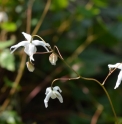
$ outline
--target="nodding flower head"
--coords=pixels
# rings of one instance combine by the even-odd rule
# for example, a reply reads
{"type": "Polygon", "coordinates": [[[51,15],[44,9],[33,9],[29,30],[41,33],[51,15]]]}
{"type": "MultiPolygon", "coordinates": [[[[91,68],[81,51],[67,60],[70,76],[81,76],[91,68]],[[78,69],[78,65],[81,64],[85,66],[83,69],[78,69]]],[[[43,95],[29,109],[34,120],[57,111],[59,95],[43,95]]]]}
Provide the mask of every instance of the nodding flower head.
{"type": "Polygon", "coordinates": [[[47,43],[43,41],[35,40],[32,39],[34,38],[30,35],[26,33],[22,32],[22,33],[26,39],[28,41],[22,41],[17,44],[12,46],[10,49],[11,51],[12,49],[11,53],[12,53],[18,48],[22,46],[26,48],[24,50],[27,55],[29,55],[30,59],[30,61],[34,61],[33,55],[35,54],[37,50],[36,46],[43,46],[47,51],[48,53],[49,51],[48,47],[49,49],[50,47],[51,46],[47,43]]]}
{"type": "Polygon", "coordinates": [[[46,94],[45,92],[46,96],[44,100],[45,105],[46,109],[48,106],[48,102],[51,96],[52,99],[58,98],[61,103],[63,103],[63,99],[60,93],[61,92],[62,92],[60,88],[57,86],[53,87],[51,90],[51,87],[48,87],[46,90],[46,94]]]}

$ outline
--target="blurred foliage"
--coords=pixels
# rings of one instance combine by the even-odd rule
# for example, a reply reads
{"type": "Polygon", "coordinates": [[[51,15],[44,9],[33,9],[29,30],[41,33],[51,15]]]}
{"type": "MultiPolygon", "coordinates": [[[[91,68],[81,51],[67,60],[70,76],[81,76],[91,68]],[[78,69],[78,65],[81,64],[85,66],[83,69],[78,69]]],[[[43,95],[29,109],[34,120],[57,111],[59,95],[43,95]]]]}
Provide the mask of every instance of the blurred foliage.
{"type": "Polygon", "coordinates": [[[9,32],[17,31],[16,30],[17,28],[15,23],[9,22],[5,22],[1,24],[1,29],[5,30],[9,32]]]}
{"type": "Polygon", "coordinates": [[[22,124],[20,117],[19,117],[15,111],[11,111],[8,110],[4,111],[2,114],[1,112],[0,119],[0,123],[3,124],[22,124]]]}
{"type": "Polygon", "coordinates": [[[4,49],[0,54],[0,63],[1,67],[8,69],[6,70],[14,71],[15,69],[14,57],[10,52],[10,50],[6,49],[4,49]]]}
{"type": "MultiPolygon", "coordinates": [[[[121,46],[122,48],[122,1],[112,0],[52,0],[50,8],[37,34],[52,46],[57,45],[62,55],[69,65],[81,75],[87,77],[92,77],[97,79],[101,82],[104,80],[109,71],[107,65],[121,62],[122,51],[121,46]]],[[[50,64],[48,59],[49,55],[45,54],[46,55],[34,55],[35,60],[34,63],[36,70],[32,73],[29,72],[25,66],[25,69],[16,93],[11,97],[11,101],[6,111],[0,113],[0,123],[3,124],[82,124],[89,124],[94,116],[99,103],[103,108],[103,110],[99,111],[100,116],[94,118],[97,120],[97,124],[114,124],[114,116],[108,100],[103,90],[99,85],[92,81],[81,80],[67,81],[58,81],[53,85],[59,85],[62,90],[62,95],[64,99],[64,103],[60,104],[58,100],[54,100],[50,99],[48,108],[46,109],[44,105],[45,89],[50,86],[51,81],[56,78],[63,77],[75,77],[76,75],[70,69],[66,67],[62,61],[58,60],[56,67],[50,64]]],[[[25,40],[21,33],[22,31],[26,32],[27,28],[27,19],[29,18],[27,9],[31,0],[0,0],[0,11],[5,11],[8,16],[8,22],[0,22],[0,84],[1,88],[0,93],[0,99],[1,107],[5,99],[8,99],[10,89],[14,87],[13,84],[18,73],[20,63],[23,57],[20,49],[13,54],[11,54],[9,49],[12,45],[25,40]]],[[[106,83],[105,86],[112,100],[116,113],[119,118],[119,122],[122,123],[122,113],[121,109],[122,103],[122,99],[120,99],[122,95],[122,85],[116,90],[113,89],[119,72],[117,69],[109,78],[106,83]]],[[[43,13],[47,0],[35,0],[32,9],[31,32],[33,31],[43,13]]],[[[38,51],[44,51],[43,47],[37,47],[38,51]]]]}

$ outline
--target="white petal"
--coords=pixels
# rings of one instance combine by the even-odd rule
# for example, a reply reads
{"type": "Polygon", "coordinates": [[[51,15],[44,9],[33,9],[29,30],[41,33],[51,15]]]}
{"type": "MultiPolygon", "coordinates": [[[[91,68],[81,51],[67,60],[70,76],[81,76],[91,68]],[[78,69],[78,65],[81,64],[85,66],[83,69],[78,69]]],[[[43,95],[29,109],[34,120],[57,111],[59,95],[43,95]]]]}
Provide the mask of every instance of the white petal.
{"type": "Polygon", "coordinates": [[[56,91],[55,92],[56,96],[59,100],[62,104],[63,103],[63,99],[60,93],[56,91]]]}
{"type": "Polygon", "coordinates": [[[30,62],[34,61],[33,55],[30,55],[29,58],[30,58],[30,62]]]}
{"type": "Polygon", "coordinates": [[[115,68],[122,69],[122,64],[121,63],[118,63],[114,64],[110,64],[108,65],[109,69],[115,68]]]}
{"type": "Polygon", "coordinates": [[[51,90],[46,96],[44,100],[45,105],[46,109],[48,107],[48,103],[50,96],[51,98],[52,93],[51,90]]]}
{"type": "Polygon", "coordinates": [[[26,40],[30,42],[32,39],[31,40],[32,36],[31,35],[24,32],[22,32],[22,33],[26,39],[26,40]]]}
{"type": "Polygon", "coordinates": [[[59,89],[59,92],[63,92],[62,91],[58,86],[55,86],[53,89],[54,91],[58,91],[59,89]]]}
{"type": "Polygon", "coordinates": [[[47,95],[51,90],[52,92],[51,87],[48,87],[46,90],[45,94],[47,95]]]}
{"type": "Polygon", "coordinates": [[[25,46],[28,44],[29,44],[28,41],[23,41],[18,43],[18,44],[11,46],[10,50],[12,50],[11,53],[13,53],[18,47],[25,46]],[[12,49],[13,49],[13,50],[12,49]]]}
{"type": "Polygon", "coordinates": [[[51,99],[52,97],[52,99],[56,99],[57,97],[55,91],[52,91],[51,99]]]}
{"type": "Polygon", "coordinates": [[[30,57],[30,61],[33,60],[34,62],[33,54],[35,54],[37,50],[35,46],[36,45],[34,45],[31,43],[28,44],[30,45],[26,45],[24,50],[30,57]]]}
{"type": "Polygon", "coordinates": [[[118,76],[117,82],[116,83],[116,87],[115,85],[114,89],[118,88],[122,80],[122,72],[121,70],[118,76]]]}
{"type": "Polygon", "coordinates": [[[51,46],[47,43],[43,41],[35,40],[33,40],[32,43],[36,46],[43,46],[47,51],[48,52],[50,51],[46,48],[49,47],[51,46]],[[48,47],[46,47],[46,46],[47,46],[48,47]]]}

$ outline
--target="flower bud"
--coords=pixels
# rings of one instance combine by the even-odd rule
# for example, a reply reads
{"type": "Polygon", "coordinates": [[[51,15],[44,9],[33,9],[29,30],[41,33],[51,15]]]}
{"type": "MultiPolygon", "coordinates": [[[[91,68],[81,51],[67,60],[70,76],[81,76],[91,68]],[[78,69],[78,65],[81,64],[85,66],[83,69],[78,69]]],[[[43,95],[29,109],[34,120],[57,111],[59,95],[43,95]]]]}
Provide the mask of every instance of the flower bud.
{"type": "Polygon", "coordinates": [[[30,72],[33,72],[35,68],[33,64],[33,62],[32,64],[29,60],[29,62],[26,62],[27,67],[30,72]]]}
{"type": "Polygon", "coordinates": [[[49,60],[52,65],[56,65],[56,62],[58,59],[57,55],[54,53],[53,53],[49,56],[49,60]]]}

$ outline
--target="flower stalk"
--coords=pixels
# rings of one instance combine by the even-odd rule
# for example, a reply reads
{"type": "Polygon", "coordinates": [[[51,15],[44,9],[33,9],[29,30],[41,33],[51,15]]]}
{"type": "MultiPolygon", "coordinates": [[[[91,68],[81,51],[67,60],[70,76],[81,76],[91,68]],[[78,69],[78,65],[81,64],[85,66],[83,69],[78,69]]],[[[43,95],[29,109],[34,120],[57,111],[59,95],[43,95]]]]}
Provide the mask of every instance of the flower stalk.
{"type": "MultiPolygon", "coordinates": [[[[116,113],[114,107],[112,103],[112,101],[109,94],[108,93],[106,89],[103,85],[104,84],[102,84],[97,80],[93,78],[87,78],[80,75],[73,69],[67,64],[67,61],[66,63],[62,56],[59,56],[61,55],[57,47],[54,47],[57,49],[58,53],[57,55],[69,69],[75,73],[78,77],[74,78],[68,78],[63,80],[73,80],[80,79],[81,77],[81,79],[93,81],[97,83],[101,86],[105,93],[108,99],[112,109],[116,122],[116,124],[118,124],[118,121],[116,113]],[[59,54],[60,55],[58,55],[58,54],[59,54]]],[[[56,78],[58,79],[54,79],[51,84],[51,87],[53,87],[54,82],[61,79],[62,81],[62,78],[56,78]]]]}

